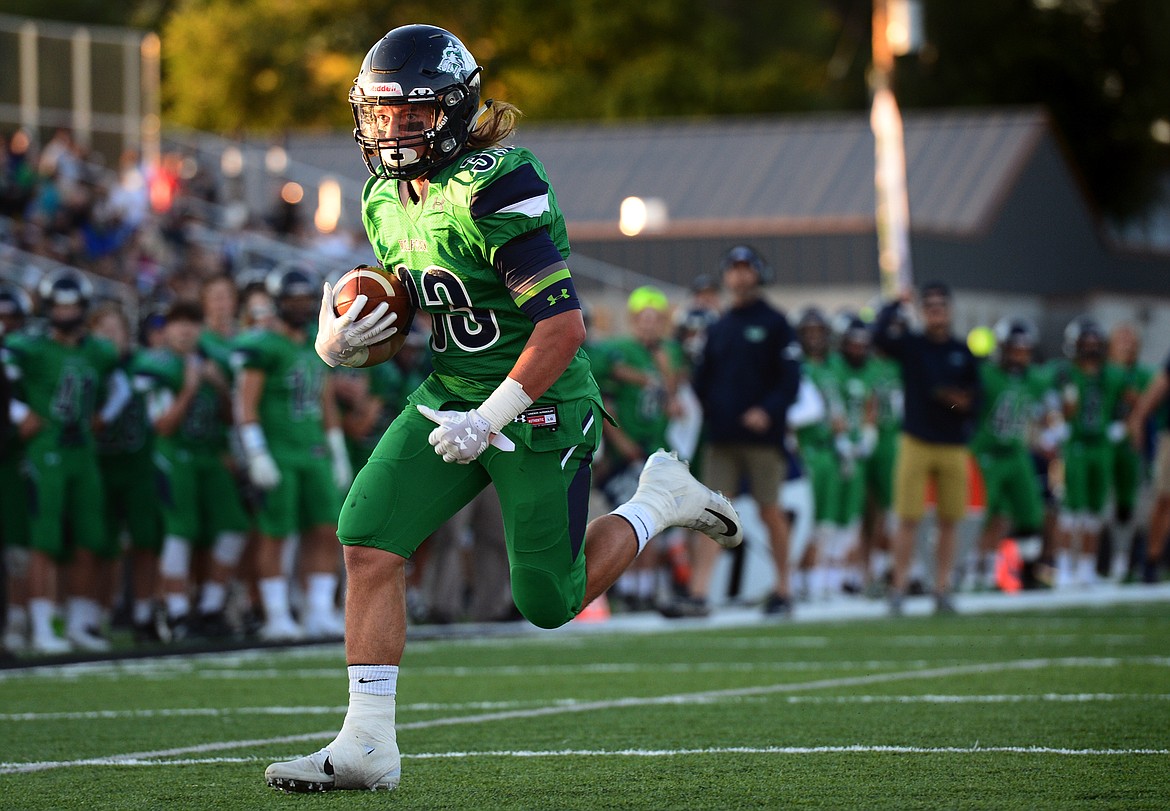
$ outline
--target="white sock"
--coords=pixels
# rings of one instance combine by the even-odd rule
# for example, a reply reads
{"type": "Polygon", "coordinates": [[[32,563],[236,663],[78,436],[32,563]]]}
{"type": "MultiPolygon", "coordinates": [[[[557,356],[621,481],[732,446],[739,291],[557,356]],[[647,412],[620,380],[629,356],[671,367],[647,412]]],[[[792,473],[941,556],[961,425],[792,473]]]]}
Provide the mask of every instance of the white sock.
{"type": "Polygon", "coordinates": [[[222,610],[226,602],[227,589],[225,584],[213,581],[208,581],[203,584],[198,611],[202,614],[213,614],[222,610]]]}
{"type": "Polygon", "coordinates": [[[636,593],[639,598],[651,598],[655,596],[656,586],[656,578],[657,572],[653,570],[643,570],[636,573],[636,593]]]}
{"type": "Polygon", "coordinates": [[[281,619],[291,621],[288,582],[283,576],[277,576],[261,579],[258,584],[262,603],[267,621],[274,622],[281,619]]]}
{"type": "Polygon", "coordinates": [[[1086,585],[1091,585],[1097,582],[1097,575],[1096,566],[1097,558],[1096,553],[1084,553],[1079,557],[1076,577],[1078,583],[1086,585]]]}
{"type": "Polygon", "coordinates": [[[164,598],[168,617],[172,619],[178,619],[187,616],[190,612],[190,600],[188,596],[185,592],[176,592],[166,594],[164,598]]]}
{"type": "Polygon", "coordinates": [[[132,620],[135,625],[143,625],[147,623],[151,620],[153,605],[152,600],[148,598],[138,598],[134,600],[132,610],[132,620]]]}
{"type": "Polygon", "coordinates": [[[31,598],[29,602],[30,631],[33,636],[55,636],[53,621],[55,607],[53,601],[46,598],[31,598]]]}
{"type": "Polygon", "coordinates": [[[392,696],[396,695],[396,689],[399,667],[395,665],[352,665],[347,668],[349,679],[349,691],[351,695],[358,694],[366,694],[376,696],[392,696]]]}
{"type": "Polygon", "coordinates": [[[69,633],[86,632],[92,629],[96,629],[100,626],[101,618],[100,607],[96,601],[90,598],[80,597],[73,597],[68,600],[67,617],[67,628],[69,633]]]}
{"type": "Polygon", "coordinates": [[[661,532],[664,527],[660,527],[652,512],[644,505],[633,502],[627,502],[614,510],[609,514],[619,516],[626,520],[632,527],[636,535],[638,546],[638,554],[642,551],[652,538],[661,532]]]}
{"type": "Polygon", "coordinates": [[[870,574],[875,580],[884,577],[889,570],[890,556],[888,552],[883,550],[873,550],[870,554],[870,574]]]}
{"type": "Polygon", "coordinates": [[[335,602],[338,579],[337,575],[329,573],[312,573],[307,576],[307,588],[306,597],[309,614],[325,614],[335,612],[335,602]]]}
{"type": "Polygon", "coordinates": [[[14,604],[10,603],[7,608],[7,625],[9,630],[23,634],[28,622],[28,613],[24,605],[14,604]]]}
{"type": "Polygon", "coordinates": [[[1068,550],[1058,550],[1055,556],[1055,566],[1056,570],[1055,581],[1055,585],[1059,588],[1067,587],[1071,583],[1073,575],[1073,560],[1072,553],[1068,550]]]}

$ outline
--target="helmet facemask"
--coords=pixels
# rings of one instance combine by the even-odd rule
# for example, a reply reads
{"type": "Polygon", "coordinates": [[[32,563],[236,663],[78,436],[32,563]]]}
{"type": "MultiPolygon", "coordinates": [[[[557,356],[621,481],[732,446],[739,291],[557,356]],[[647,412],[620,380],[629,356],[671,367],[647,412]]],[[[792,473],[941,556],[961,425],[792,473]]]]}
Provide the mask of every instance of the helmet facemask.
{"type": "Polygon", "coordinates": [[[449,136],[446,143],[439,143],[439,132],[449,127],[449,119],[442,112],[438,103],[432,101],[420,102],[380,98],[355,100],[351,94],[351,102],[356,125],[355,135],[371,172],[378,177],[408,179],[424,172],[434,162],[426,159],[436,150],[454,153],[458,145],[449,136]]]}

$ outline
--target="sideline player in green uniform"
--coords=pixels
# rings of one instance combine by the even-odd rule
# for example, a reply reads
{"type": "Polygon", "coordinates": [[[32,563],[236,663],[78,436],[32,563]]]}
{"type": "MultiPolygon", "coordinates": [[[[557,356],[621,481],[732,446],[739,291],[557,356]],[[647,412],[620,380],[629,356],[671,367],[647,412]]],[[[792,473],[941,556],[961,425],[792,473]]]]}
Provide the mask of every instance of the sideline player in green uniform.
{"type": "Polygon", "coordinates": [[[866,485],[866,503],[862,534],[863,557],[866,561],[867,594],[880,594],[886,576],[890,571],[890,536],[891,532],[890,511],[893,501],[893,484],[897,453],[898,439],[901,429],[903,406],[903,394],[900,372],[897,364],[886,356],[875,351],[869,360],[870,380],[877,402],[877,441],[873,451],[864,461],[866,485]]]}
{"type": "Polygon", "coordinates": [[[1044,514],[1043,496],[1031,454],[1032,440],[1038,436],[1050,403],[1050,380],[1044,370],[1031,364],[1037,336],[1029,324],[1021,321],[1006,321],[997,325],[996,362],[985,362],[979,365],[984,394],[980,404],[976,430],[970,446],[984,481],[986,496],[985,520],[978,544],[978,559],[974,566],[977,588],[991,588],[995,581],[995,558],[998,544],[1012,528],[1025,557],[1035,558],[1040,554],[1044,514]]]}
{"type": "MultiPolygon", "coordinates": [[[[105,495],[106,532],[110,542],[121,547],[120,537],[124,529],[129,539],[129,567],[131,599],[131,615],[136,641],[151,641],[159,639],[153,618],[157,588],[158,555],[162,542],[162,514],[152,489],[156,479],[153,458],[154,432],[147,414],[144,390],[134,384],[133,371],[143,352],[134,348],[131,327],[122,307],[117,304],[107,304],[97,309],[90,319],[91,333],[112,342],[119,353],[119,367],[131,380],[132,397],[117,418],[97,434],[97,448],[105,495]]],[[[107,571],[101,575],[106,584],[108,599],[118,599],[121,593],[117,586],[119,572],[107,571]]]]}
{"type": "Polygon", "coordinates": [[[154,462],[161,487],[162,509],[166,532],[159,563],[168,634],[173,639],[193,634],[218,635],[227,631],[222,616],[227,587],[235,571],[243,546],[245,528],[234,479],[223,462],[226,419],[230,409],[230,392],[223,368],[198,350],[202,332],[202,310],[194,302],[176,302],[164,315],[163,346],[145,355],[136,368],[135,384],[147,391],[149,415],[158,437],[154,462]],[[211,557],[201,591],[197,613],[192,614],[192,552],[211,548],[211,557]]]}
{"type": "Polygon", "coordinates": [[[32,648],[40,653],[61,653],[75,646],[88,650],[107,650],[110,643],[97,633],[101,622],[100,582],[91,574],[117,553],[117,547],[109,541],[103,522],[85,517],[103,515],[104,498],[93,433],[93,424],[109,424],[130,400],[130,385],[118,368],[117,349],[107,341],[87,335],[84,318],[93,293],[89,281],[78,272],[62,271],[45,276],[37,288],[48,319],[48,334],[23,333],[7,340],[9,378],[14,379],[31,412],[24,420],[42,424],[26,445],[31,486],[30,519],[29,604],[32,648]],[[65,640],[53,631],[53,586],[59,571],[66,574],[65,592],[68,596],[65,640]],[[98,391],[105,384],[109,394],[100,410],[97,405],[98,391]]]}
{"type": "Polygon", "coordinates": [[[1054,586],[1091,585],[1097,581],[1097,554],[1098,542],[1112,490],[1114,444],[1126,437],[1125,423],[1121,421],[1127,384],[1124,372],[1106,360],[1107,342],[1105,333],[1094,320],[1079,317],[1066,328],[1066,349],[1071,361],[1057,371],[1056,384],[1070,433],[1064,448],[1065,491],[1064,508],[1060,516],[1054,586]]]}
{"type": "Polygon", "coordinates": [[[842,419],[842,406],[838,390],[830,370],[831,329],[825,314],[818,307],[806,307],[796,323],[796,332],[803,352],[802,369],[805,376],[817,389],[824,404],[825,419],[804,425],[795,432],[800,453],[813,493],[814,511],[811,535],[799,567],[806,573],[808,594],[818,600],[829,596],[829,572],[825,563],[826,547],[833,532],[833,519],[841,482],[838,470],[832,423],[842,419]]]}
{"type": "MultiPolygon", "coordinates": [[[[1131,556],[1131,549],[1137,528],[1136,514],[1140,496],[1147,479],[1147,465],[1142,452],[1127,438],[1113,442],[1113,466],[1114,508],[1107,529],[1111,558],[1110,575],[1112,579],[1121,580],[1126,576],[1131,556]]],[[[1149,388],[1154,378],[1154,370],[1138,361],[1141,345],[1137,330],[1130,323],[1120,323],[1111,330],[1109,340],[1109,360],[1125,374],[1126,388],[1121,405],[1120,418],[1127,421],[1142,394],[1149,388]]]]}
{"type": "Polygon", "coordinates": [[[343,489],[349,485],[352,474],[329,369],[320,364],[307,330],[316,308],[317,279],[311,270],[294,265],[275,268],[266,276],[266,286],[277,307],[277,320],[271,331],[252,331],[241,336],[235,347],[237,375],[234,409],[251,482],[263,492],[256,520],[260,535],[257,560],[260,594],[266,618],[259,635],[267,640],[341,637],[345,628],[335,606],[340,571],[335,537],[337,511],[343,489]],[[305,604],[300,624],[293,619],[289,597],[290,573],[284,571],[283,550],[288,538],[300,533],[299,569],[305,580],[305,604]]]}
{"type": "MultiPolygon", "coordinates": [[[[594,352],[604,357],[605,376],[596,378],[603,395],[605,406],[615,419],[603,425],[606,473],[600,487],[613,509],[634,495],[645,460],[658,448],[669,448],[667,430],[670,419],[677,413],[676,397],[679,384],[686,376],[685,361],[680,345],[666,338],[669,327],[670,302],[664,292],[655,287],[643,286],[633,291],[627,301],[630,333],[609,339],[594,352]]],[[[639,555],[616,582],[613,590],[624,605],[632,610],[649,610],[655,607],[658,590],[656,552],[652,543],[651,552],[639,555]]]]}
{"type": "MultiPolygon", "coordinates": [[[[610,586],[651,538],[670,525],[688,525],[734,546],[743,539],[732,504],[699,484],[682,463],[663,451],[650,456],[633,500],[586,525],[590,470],[602,419],[599,394],[583,352],[584,326],[566,258],[569,252],[564,221],[543,168],[530,151],[498,145],[512,132],[518,110],[499,102],[480,111],[480,69],[462,43],[443,28],[408,26],[392,30],[368,52],[350,95],[359,145],[373,175],[363,193],[362,210],[374,253],[409,285],[421,307],[434,315],[432,342],[434,372],[411,397],[412,406],[395,420],[351,488],[339,521],[348,577],[346,643],[351,688],[349,710],[337,739],[313,755],[267,767],[268,784],[282,790],[391,789],[400,781],[400,762],[394,727],[394,696],[406,629],[403,579],[407,559],[427,535],[492,481],[499,494],[504,519],[514,601],[526,618],[543,628],[561,626],[610,586]]],[[[325,286],[316,348],[329,365],[364,363],[368,346],[395,328],[382,305],[354,323],[362,296],[338,319],[325,286]]]]}
{"type": "Polygon", "coordinates": [[[839,351],[829,359],[828,372],[833,383],[841,410],[832,423],[839,484],[830,517],[831,531],[824,543],[829,595],[839,595],[845,588],[854,593],[861,591],[859,533],[865,502],[865,462],[875,449],[878,435],[876,426],[878,403],[873,382],[873,368],[870,355],[871,335],[866,325],[857,317],[846,313],[840,333],[839,351]]]}

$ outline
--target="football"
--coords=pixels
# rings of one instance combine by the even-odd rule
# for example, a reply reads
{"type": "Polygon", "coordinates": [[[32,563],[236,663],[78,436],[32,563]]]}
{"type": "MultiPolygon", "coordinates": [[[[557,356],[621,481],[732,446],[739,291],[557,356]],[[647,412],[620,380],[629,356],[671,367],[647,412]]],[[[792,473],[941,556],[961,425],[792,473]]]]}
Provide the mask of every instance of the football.
{"type": "Polygon", "coordinates": [[[344,315],[359,295],[365,295],[368,299],[357,319],[371,312],[381,303],[386,302],[390,312],[396,312],[398,316],[395,325],[398,331],[391,336],[368,347],[369,355],[363,367],[371,366],[382,363],[391,358],[399,351],[405,342],[414,317],[415,309],[405,286],[396,274],[380,267],[360,266],[345,273],[333,288],[333,304],[335,315],[344,315]]]}

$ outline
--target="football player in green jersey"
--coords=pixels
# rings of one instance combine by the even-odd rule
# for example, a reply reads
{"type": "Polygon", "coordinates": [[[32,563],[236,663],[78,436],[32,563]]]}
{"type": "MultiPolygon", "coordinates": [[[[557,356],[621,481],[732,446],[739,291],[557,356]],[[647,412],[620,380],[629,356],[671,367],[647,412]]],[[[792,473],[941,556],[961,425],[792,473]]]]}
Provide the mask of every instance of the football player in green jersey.
{"type": "Polygon", "coordinates": [[[839,484],[830,520],[833,529],[824,540],[824,563],[827,568],[828,591],[830,595],[839,595],[844,589],[857,594],[863,586],[860,565],[859,533],[865,502],[865,462],[876,448],[878,436],[877,426],[878,402],[873,383],[873,369],[870,356],[871,336],[868,327],[856,316],[846,313],[838,330],[840,341],[838,353],[829,359],[829,374],[835,386],[840,413],[832,422],[839,484]]]}
{"type": "MultiPolygon", "coordinates": [[[[109,340],[118,350],[120,367],[131,380],[132,396],[118,417],[97,435],[97,448],[104,487],[107,540],[120,547],[119,537],[124,529],[129,539],[129,566],[132,620],[137,641],[150,641],[158,638],[154,620],[154,601],[157,590],[158,553],[162,542],[162,517],[153,486],[156,480],[153,458],[154,432],[148,418],[144,390],[134,384],[133,369],[142,353],[134,348],[131,327],[122,307],[117,304],[107,304],[97,308],[89,320],[92,334],[109,340]]],[[[115,586],[117,574],[112,567],[101,574],[108,587],[107,598],[117,598],[120,594],[115,586]]]]}
{"type": "Polygon", "coordinates": [[[893,484],[899,434],[901,430],[903,407],[903,393],[899,366],[885,355],[875,352],[870,359],[871,383],[877,402],[877,441],[873,451],[864,461],[866,484],[866,503],[862,534],[863,557],[866,561],[867,594],[880,594],[886,576],[890,570],[890,535],[892,530],[890,512],[893,500],[893,484]]]}
{"type": "Polygon", "coordinates": [[[257,520],[260,537],[257,559],[260,595],[266,619],[259,635],[268,640],[341,637],[344,628],[335,606],[339,572],[335,539],[337,511],[342,491],[353,479],[329,369],[321,365],[308,332],[316,307],[318,276],[306,267],[291,265],[277,267],[266,276],[266,286],[276,305],[277,319],[272,330],[244,333],[236,343],[234,363],[238,378],[234,406],[240,439],[252,483],[263,492],[257,520]],[[299,624],[292,618],[288,576],[283,567],[283,547],[288,538],[300,532],[300,569],[305,581],[305,607],[299,624]]]}
{"type": "MultiPolygon", "coordinates": [[[[1113,443],[1113,461],[1114,509],[1107,529],[1111,558],[1110,576],[1117,580],[1124,579],[1129,567],[1131,546],[1137,529],[1135,513],[1146,478],[1146,464],[1142,453],[1127,438],[1113,443]]],[[[1109,332],[1109,359],[1126,376],[1126,390],[1122,400],[1120,417],[1126,421],[1140,397],[1154,380],[1154,370],[1138,361],[1141,345],[1137,330],[1130,323],[1120,323],[1109,332]]]]}
{"type": "Polygon", "coordinates": [[[117,551],[108,541],[103,522],[84,518],[104,514],[103,488],[94,441],[94,427],[111,423],[130,399],[130,385],[118,367],[117,349],[107,341],[89,335],[84,324],[93,288],[80,272],[62,270],[45,276],[37,289],[48,318],[48,334],[21,333],[6,340],[8,369],[31,413],[25,419],[42,423],[27,445],[27,463],[31,482],[30,517],[29,608],[32,649],[48,653],[64,652],[75,646],[88,650],[107,650],[110,644],[97,632],[102,621],[100,581],[92,574],[117,551]],[[67,639],[57,637],[53,628],[53,585],[59,571],[67,574],[64,592],[69,595],[66,625],[67,639]],[[105,385],[109,395],[99,409],[98,392],[105,385]]]}
{"type": "MultiPolygon", "coordinates": [[[[666,436],[669,420],[679,412],[676,400],[678,388],[686,373],[681,347],[666,338],[669,322],[670,303],[664,292],[654,286],[642,286],[633,291],[626,302],[630,332],[608,340],[593,353],[604,356],[605,377],[597,378],[607,408],[615,417],[614,423],[604,423],[606,474],[600,486],[612,509],[627,501],[637,489],[639,475],[647,458],[658,448],[669,447],[666,436]]],[[[655,554],[651,552],[638,556],[617,581],[613,590],[620,601],[633,610],[650,610],[656,606],[658,587],[655,554]]]]}
{"type": "MultiPolygon", "coordinates": [[[[650,456],[633,500],[586,525],[591,460],[600,436],[600,396],[581,346],[586,334],[566,258],[569,252],[564,220],[541,163],[526,149],[500,146],[515,126],[517,109],[502,103],[480,105],[480,68],[461,42],[442,28],[414,25],[392,30],[368,52],[350,94],[358,142],[372,176],[362,195],[362,213],[375,255],[408,285],[418,306],[434,315],[432,341],[434,373],[411,395],[410,405],[391,425],[351,488],[338,524],[347,570],[346,650],[350,679],[350,707],[338,738],[311,756],[268,766],[267,784],[284,790],[391,789],[400,781],[400,763],[394,727],[394,696],[406,629],[403,579],[408,558],[430,533],[492,481],[500,495],[515,605],[531,622],[543,627],[560,627],[611,585],[651,538],[669,526],[686,524],[736,546],[743,538],[731,503],[696,482],[684,464],[663,451],[650,456]]],[[[329,285],[324,286],[316,350],[329,365],[362,365],[370,345],[396,329],[382,304],[355,322],[366,301],[360,295],[343,317],[334,316],[329,285]]]]}
{"type": "Polygon", "coordinates": [[[1032,364],[1032,355],[1036,342],[1035,330],[1023,320],[1005,320],[996,326],[996,362],[983,362],[979,366],[984,394],[978,411],[976,431],[970,446],[984,481],[986,496],[985,522],[978,544],[978,558],[973,567],[978,589],[991,588],[995,583],[995,558],[999,543],[1011,528],[1025,558],[1034,559],[1040,555],[1044,513],[1043,495],[1032,457],[1031,446],[1047,422],[1050,388],[1048,376],[1032,364]]]}
{"type": "Polygon", "coordinates": [[[150,419],[158,436],[154,461],[160,486],[165,532],[159,564],[168,631],[173,640],[196,632],[215,636],[226,631],[222,616],[227,588],[242,553],[246,525],[235,482],[224,462],[226,421],[230,408],[230,392],[223,368],[198,350],[202,334],[202,312],[198,303],[179,301],[166,310],[163,332],[163,346],[143,356],[135,369],[135,385],[146,391],[150,419]],[[197,615],[192,615],[192,553],[210,549],[197,615]]]}
{"type": "Polygon", "coordinates": [[[814,514],[810,538],[799,568],[806,573],[808,595],[818,599],[827,597],[830,589],[829,571],[826,565],[826,546],[833,533],[833,521],[841,484],[832,428],[833,422],[842,420],[843,412],[839,392],[830,369],[831,330],[827,317],[817,306],[805,307],[797,321],[796,331],[803,352],[802,369],[805,376],[817,389],[824,404],[825,419],[803,425],[795,432],[801,457],[813,492],[814,514]]]}
{"type": "Polygon", "coordinates": [[[1097,581],[1097,559],[1098,539],[1112,491],[1114,445],[1126,436],[1125,423],[1121,420],[1127,384],[1124,372],[1107,361],[1107,337],[1100,325],[1088,318],[1079,318],[1070,323],[1065,334],[1065,350],[1071,361],[1057,371],[1056,382],[1070,435],[1063,449],[1065,477],[1064,508],[1060,516],[1054,586],[1091,585],[1097,581]]]}

